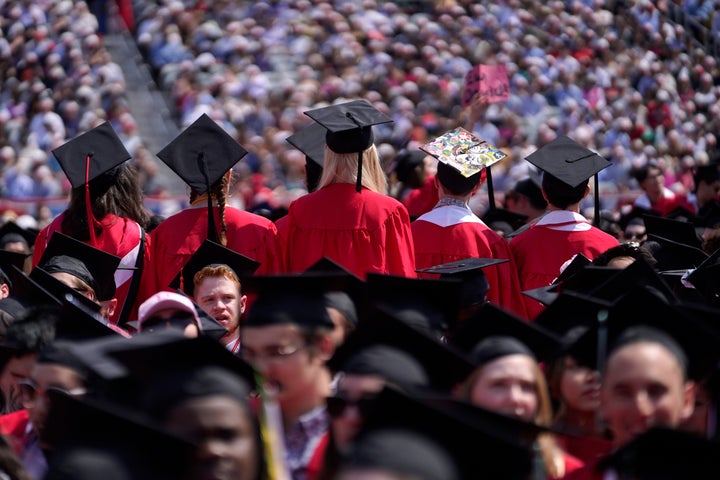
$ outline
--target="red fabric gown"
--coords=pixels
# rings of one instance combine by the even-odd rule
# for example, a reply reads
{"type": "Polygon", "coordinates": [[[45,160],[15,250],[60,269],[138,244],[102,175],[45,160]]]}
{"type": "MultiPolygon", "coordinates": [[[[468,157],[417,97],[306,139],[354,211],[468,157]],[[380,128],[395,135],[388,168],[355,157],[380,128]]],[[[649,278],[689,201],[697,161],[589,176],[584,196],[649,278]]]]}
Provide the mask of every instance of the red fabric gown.
{"type": "Polygon", "coordinates": [[[435,183],[435,175],[428,177],[422,187],[410,191],[401,201],[406,208],[411,219],[415,219],[432,210],[435,205],[439,200],[438,189],[435,183]]]}
{"type": "Polygon", "coordinates": [[[355,184],[335,183],[298,198],[289,207],[284,255],[285,264],[289,272],[302,272],[324,256],[328,257],[362,278],[369,272],[415,277],[414,251],[408,213],[404,206],[395,199],[363,188],[361,192],[355,192],[355,184]]]}
{"type": "MultiPolygon", "coordinates": [[[[160,290],[169,290],[168,286],[192,255],[207,237],[208,225],[206,204],[198,207],[186,209],[164,220],[152,233],[151,265],[148,285],[149,289],[145,293],[145,299],[160,290]]],[[[270,220],[255,214],[227,206],[225,210],[226,235],[228,248],[261,263],[255,274],[269,274],[282,272],[282,257],[276,227],[270,220]]],[[[215,207],[215,225],[220,228],[219,209],[215,207]]]]}
{"type": "MultiPolygon", "coordinates": [[[[103,227],[96,239],[97,243],[94,247],[121,258],[120,267],[135,267],[140,246],[141,227],[135,221],[109,214],[102,220],[97,223],[103,227]]],[[[116,324],[129,291],[134,270],[117,270],[115,274],[116,292],[118,304],[114,314],[109,319],[111,323],[116,324]]],[[[62,232],[62,221],[65,213],[62,213],[39,233],[35,243],[32,266],[35,267],[39,262],[52,234],[56,231],[62,232]]],[[[146,235],[143,256],[144,271],[149,262],[150,238],[146,235]]],[[[147,275],[142,271],[141,282],[139,288],[139,293],[144,290],[147,275]]],[[[140,302],[136,301],[128,321],[134,319],[137,314],[137,307],[140,302]]]]}
{"type": "Polygon", "coordinates": [[[411,226],[414,241],[416,265],[418,269],[459,260],[471,257],[509,259],[509,262],[482,269],[490,286],[487,296],[489,301],[525,319],[527,318],[514,261],[510,253],[508,242],[493,231],[468,209],[458,206],[449,205],[436,208],[417,219],[411,226]]]}
{"type": "Polygon", "coordinates": [[[578,436],[555,434],[558,442],[565,452],[575,457],[586,464],[596,463],[601,458],[610,453],[612,446],[611,441],[604,438],[589,436],[578,436]]]}
{"type": "MultiPolygon", "coordinates": [[[[620,244],[617,239],[599,229],[592,226],[581,215],[567,211],[552,211],[524,232],[510,240],[510,249],[517,266],[521,287],[523,291],[549,285],[560,273],[561,266],[575,255],[581,253],[591,260],[605,251],[620,244]]],[[[526,296],[524,297],[526,307],[530,319],[534,319],[544,308],[542,304],[526,296]]]]}

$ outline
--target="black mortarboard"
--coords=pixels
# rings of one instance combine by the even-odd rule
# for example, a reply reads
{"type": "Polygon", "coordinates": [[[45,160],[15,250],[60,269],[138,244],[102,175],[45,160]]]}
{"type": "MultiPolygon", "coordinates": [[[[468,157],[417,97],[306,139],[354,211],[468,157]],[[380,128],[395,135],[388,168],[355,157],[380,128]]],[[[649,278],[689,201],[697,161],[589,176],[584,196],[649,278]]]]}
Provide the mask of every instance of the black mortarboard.
{"type": "Polygon", "coordinates": [[[669,286],[662,278],[644,258],[640,257],[623,269],[613,269],[609,267],[599,267],[591,266],[586,268],[586,270],[606,268],[611,271],[616,270],[617,274],[611,276],[602,283],[598,283],[597,287],[588,291],[581,291],[578,293],[587,293],[593,297],[612,302],[616,300],[625,294],[634,287],[641,286],[650,288],[660,295],[668,301],[672,302],[676,300],[673,291],[669,286]]]}
{"type": "Polygon", "coordinates": [[[120,263],[120,258],[89,245],[59,232],[55,232],[51,237],[45,250],[36,268],[41,268],[48,273],[63,272],[71,274],[80,278],[92,287],[98,300],[111,300],[115,295],[115,284],[114,275],[120,263]]]}
{"type": "Polygon", "coordinates": [[[379,345],[387,345],[401,350],[413,356],[422,366],[430,380],[430,386],[435,389],[448,391],[453,387],[464,380],[473,370],[472,364],[461,354],[452,347],[442,344],[436,337],[416,328],[381,308],[373,309],[360,320],[357,328],[336,351],[328,365],[333,371],[341,371],[344,365],[357,353],[370,346],[379,345]]]}
{"type": "Polygon", "coordinates": [[[539,178],[534,178],[530,177],[518,181],[512,188],[513,191],[527,198],[533,207],[540,210],[547,208],[547,202],[542,194],[541,182],[539,178]]]}
{"type": "Polygon", "coordinates": [[[416,270],[416,273],[439,274],[440,278],[459,279],[462,283],[458,286],[461,290],[460,301],[461,308],[465,308],[483,303],[486,295],[490,287],[483,269],[492,266],[508,262],[508,259],[481,258],[469,258],[416,270]]]}
{"type": "Polygon", "coordinates": [[[525,295],[536,300],[545,305],[550,305],[557,297],[559,293],[568,291],[585,294],[589,294],[601,285],[619,273],[619,269],[610,267],[594,266],[586,262],[587,258],[579,253],[562,273],[555,279],[551,285],[521,292],[525,295]]]}
{"type": "Polygon", "coordinates": [[[655,427],[643,433],[601,461],[599,467],[612,470],[621,478],[631,478],[635,480],[674,480],[686,478],[717,478],[720,474],[720,444],[696,434],[677,429],[655,427]]]}
{"type": "Polygon", "coordinates": [[[392,122],[391,118],[377,109],[365,100],[356,100],[303,112],[326,129],[325,141],[329,149],[338,154],[358,153],[358,170],[356,188],[358,192],[361,188],[362,152],[371,146],[374,140],[372,126],[392,122]]]}
{"type": "Polygon", "coordinates": [[[410,178],[410,174],[419,166],[423,165],[425,157],[429,154],[420,150],[410,150],[402,149],[396,156],[391,167],[390,172],[394,172],[398,180],[403,183],[407,183],[410,178]]]}
{"type": "Polygon", "coordinates": [[[475,351],[486,340],[493,338],[512,338],[522,343],[537,361],[545,360],[557,353],[561,346],[560,339],[552,333],[533,323],[527,322],[492,304],[485,304],[473,317],[465,321],[459,328],[451,340],[452,344],[471,355],[474,362],[481,364],[503,355],[502,342],[494,342],[494,349],[487,346],[480,352],[475,351]]]}
{"type": "Polygon", "coordinates": [[[504,235],[508,235],[524,225],[528,219],[527,215],[520,214],[503,208],[493,208],[495,209],[490,209],[482,216],[482,221],[495,231],[500,230],[504,231],[508,229],[509,226],[510,231],[504,235]]]}
{"type": "Polygon", "coordinates": [[[415,357],[399,348],[384,344],[376,344],[363,347],[353,353],[338,369],[345,374],[364,375],[375,375],[381,377],[384,381],[398,386],[402,388],[409,388],[426,387],[430,385],[430,380],[423,366],[415,357]]]}
{"type": "Polygon", "coordinates": [[[569,186],[575,188],[605,168],[610,166],[611,162],[594,152],[588,149],[566,136],[560,136],[528,156],[526,160],[544,172],[551,175],[569,186]]]}
{"type": "MultiPolygon", "coordinates": [[[[457,469],[459,478],[472,478],[482,471],[487,478],[523,479],[529,478],[533,465],[533,443],[542,428],[535,425],[472,406],[450,400],[446,397],[409,395],[387,386],[377,397],[365,418],[363,427],[357,438],[358,446],[369,433],[389,429],[401,429],[432,438],[446,449],[457,469]]],[[[409,464],[420,461],[413,452],[404,450],[401,445],[395,444],[394,448],[382,448],[365,457],[367,463],[357,462],[357,466],[371,467],[374,462],[378,466],[386,462],[409,464]]],[[[422,459],[432,462],[433,456],[422,459]]],[[[417,478],[435,478],[421,476],[417,478]]]]}
{"type": "Polygon", "coordinates": [[[131,157],[113,128],[109,122],[104,123],[78,136],[52,151],[74,189],[80,187],[123,163],[131,157]]]}
{"type": "Polygon", "coordinates": [[[286,138],[287,142],[300,151],[310,160],[322,169],[324,166],[325,144],[326,128],[318,123],[313,123],[299,130],[292,135],[286,138]]]}
{"type": "Polygon", "coordinates": [[[717,349],[718,337],[711,329],[693,316],[663,299],[652,287],[639,286],[625,290],[626,294],[615,302],[607,312],[606,320],[602,327],[598,322],[577,339],[572,348],[575,358],[582,364],[597,369],[599,342],[606,353],[612,348],[625,332],[632,327],[649,327],[660,331],[672,338],[682,349],[688,361],[688,376],[697,380],[701,379],[714,367],[718,357],[717,349]],[[597,341],[601,334],[607,341],[597,341]]]}
{"type": "Polygon", "coordinates": [[[659,248],[654,249],[652,255],[658,262],[653,266],[657,271],[666,271],[696,268],[709,257],[704,251],[696,247],[651,234],[649,234],[647,239],[659,243],[659,248]]]}
{"type": "Polygon", "coordinates": [[[212,209],[212,197],[209,193],[211,187],[239,161],[248,153],[245,149],[219,125],[206,114],[203,114],[160,151],[157,156],[187,184],[197,193],[208,192],[208,239],[217,240],[212,209]]]}
{"type": "Polygon", "coordinates": [[[66,295],[70,295],[74,297],[78,303],[88,310],[95,313],[99,313],[101,309],[101,305],[82,294],[76,291],[41,268],[35,268],[29,273],[29,278],[53,295],[56,299],[64,299],[66,295]]]}
{"type": "Polygon", "coordinates": [[[251,275],[259,268],[260,263],[254,260],[213,241],[206,239],[189,259],[182,269],[169,284],[169,288],[180,289],[190,296],[194,296],[194,275],[207,266],[224,264],[234,271],[239,280],[251,275]]]}
{"type": "Polygon", "coordinates": [[[14,277],[14,287],[10,297],[17,300],[26,308],[45,305],[55,306],[59,306],[63,303],[48,291],[32,279],[15,265],[11,265],[14,277]]]}
{"type": "Polygon", "coordinates": [[[89,309],[82,303],[78,300],[79,295],[66,294],[63,299],[63,303],[58,321],[56,324],[56,338],[73,341],[80,340],[84,340],[108,337],[128,338],[129,334],[111,324],[98,313],[89,309]]]}
{"type": "Polygon", "coordinates": [[[354,327],[358,322],[360,308],[361,309],[365,292],[364,281],[352,272],[336,262],[326,257],[322,258],[307,268],[303,274],[316,275],[326,274],[337,275],[342,275],[347,278],[343,281],[340,290],[330,290],[325,293],[326,306],[338,310],[354,327]]]}
{"type": "Polygon", "coordinates": [[[104,401],[86,398],[82,400],[57,391],[47,391],[50,407],[42,433],[42,439],[53,447],[54,454],[50,464],[48,478],[76,478],[77,472],[67,472],[65,477],[57,470],[70,468],[65,464],[68,454],[78,449],[93,448],[95,453],[108,454],[125,468],[132,470],[130,478],[141,480],[181,478],[195,457],[196,447],[191,443],[167,432],[156,421],[136,411],[104,401]]]}
{"type": "Polygon", "coordinates": [[[596,324],[598,313],[602,310],[608,310],[613,303],[570,291],[562,293],[533,320],[533,324],[564,338],[573,330],[579,328],[586,329],[596,324]]]}
{"type": "Polygon", "coordinates": [[[708,303],[716,306],[720,305],[720,249],[718,249],[694,270],[688,275],[687,279],[703,296],[708,303]]]}
{"type": "Polygon", "coordinates": [[[245,292],[257,292],[257,298],[253,303],[242,326],[243,328],[285,324],[296,324],[308,328],[314,328],[323,327],[332,329],[334,325],[326,309],[325,292],[342,290],[348,281],[348,277],[340,272],[336,274],[304,272],[303,274],[257,276],[248,278],[243,284],[245,292]]]}
{"type": "Polygon", "coordinates": [[[421,279],[373,273],[368,273],[366,279],[368,301],[393,313],[397,318],[413,323],[417,326],[422,324],[428,333],[433,333],[440,336],[453,329],[458,320],[461,290],[461,281],[457,279],[421,279]]]}
{"type": "Polygon", "coordinates": [[[22,271],[26,260],[29,255],[10,251],[0,250],[0,270],[4,275],[9,283],[10,294],[12,294],[13,283],[16,273],[16,270],[10,267],[14,265],[18,270],[22,271]]]}
{"type": "Polygon", "coordinates": [[[701,248],[701,242],[692,223],[650,215],[643,215],[643,219],[645,223],[646,231],[649,239],[650,236],[659,237],[693,247],[701,248]]]}
{"type": "Polygon", "coordinates": [[[4,248],[6,243],[22,242],[27,245],[28,249],[32,249],[38,234],[33,230],[26,229],[21,227],[12,221],[7,221],[0,229],[0,248],[4,248]]]}

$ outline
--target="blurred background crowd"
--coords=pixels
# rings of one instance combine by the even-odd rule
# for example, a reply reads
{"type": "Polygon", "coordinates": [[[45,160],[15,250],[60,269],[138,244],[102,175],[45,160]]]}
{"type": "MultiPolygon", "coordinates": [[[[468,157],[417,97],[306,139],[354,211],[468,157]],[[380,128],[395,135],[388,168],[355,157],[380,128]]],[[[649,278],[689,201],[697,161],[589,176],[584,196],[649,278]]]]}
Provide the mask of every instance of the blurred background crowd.
{"type": "MultiPolygon", "coordinates": [[[[580,0],[547,2],[508,0],[481,3],[461,0],[422,1],[270,0],[259,2],[184,0],[126,0],[122,1],[19,0],[0,2],[2,25],[0,40],[0,209],[23,226],[41,228],[65,207],[69,185],[51,151],[74,136],[107,120],[113,124],[140,172],[148,208],[165,216],[185,206],[187,195],[164,179],[153,149],[159,140],[143,129],[146,114],[133,113],[129,99],[153,88],[167,100],[171,115],[163,120],[178,132],[204,113],[217,121],[251,153],[236,167],[237,177],[231,204],[261,213],[281,211],[304,191],[304,155],[284,140],[311,120],[303,112],[342,99],[365,98],[394,119],[394,123],[376,127],[375,136],[382,162],[389,168],[400,149],[411,149],[467,121],[460,102],[466,72],[476,64],[505,64],[512,91],[508,102],[491,104],[474,126],[474,132],[511,155],[493,169],[497,203],[502,204],[504,192],[528,175],[526,156],[559,135],[567,135],[614,163],[600,174],[602,210],[618,213],[642,193],[631,172],[650,161],[661,165],[664,186],[680,195],[694,192],[692,169],[715,160],[720,123],[720,0],[580,0]],[[131,85],[119,58],[114,58],[105,43],[118,34],[130,37],[153,84],[131,85]]],[[[473,206],[481,215],[487,207],[487,197],[481,194],[473,206]]]]}

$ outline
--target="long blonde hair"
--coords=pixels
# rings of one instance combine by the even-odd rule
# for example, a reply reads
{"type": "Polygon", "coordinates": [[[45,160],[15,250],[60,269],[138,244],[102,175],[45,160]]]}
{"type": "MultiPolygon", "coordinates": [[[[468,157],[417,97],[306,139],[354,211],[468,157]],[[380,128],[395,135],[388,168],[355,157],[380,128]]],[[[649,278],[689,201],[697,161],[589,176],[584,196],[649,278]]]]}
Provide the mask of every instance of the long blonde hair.
{"type": "MultiPolygon", "coordinates": [[[[334,152],[326,146],[323,171],[317,190],[334,183],[348,183],[355,184],[357,180],[358,158],[358,153],[353,153],[341,154],[334,152]]],[[[363,151],[362,158],[362,186],[377,193],[386,194],[387,188],[387,178],[380,164],[379,157],[374,144],[363,151]]]]}
{"type": "MultiPolygon", "coordinates": [[[[550,433],[540,433],[536,439],[546,472],[550,478],[562,478],[565,474],[565,467],[562,449],[558,445],[554,436],[550,433]]],[[[552,406],[545,376],[536,361],[533,361],[533,374],[535,381],[535,389],[538,400],[538,407],[533,419],[535,424],[547,427],[552,424],[553,416],[552,406]]],[[[459,397],[468,403],[472,403],[472,388],[483,373],[483,366],[479,366],[462,384],[458,392],[459,397]]]]}

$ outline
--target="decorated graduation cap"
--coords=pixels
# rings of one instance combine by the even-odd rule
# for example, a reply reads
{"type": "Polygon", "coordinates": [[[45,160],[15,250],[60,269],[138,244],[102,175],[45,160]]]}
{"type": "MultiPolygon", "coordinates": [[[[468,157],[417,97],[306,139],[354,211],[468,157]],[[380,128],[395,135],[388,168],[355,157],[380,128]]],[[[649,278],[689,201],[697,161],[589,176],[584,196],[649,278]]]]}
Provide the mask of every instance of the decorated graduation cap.
{"type": "MultiPolygon", "coordinates": [[[[373,308],[359,323],[358,327],[335,352],[328,364],[329,368],[336,372],[343,371],[357,354],[370,347],[382,345],[398,349],[412,356],[422,367],[427,376],[429,387],[440,391],[448,391],[467,377],[473,370],[472,364],[455,348],[441,343],[435,336],[413,326],[381,307],[373,308]]],[[[376,372],[382,376],[382,371],[376,372]]]]}
{"type": "Polygon", "coordinates": [[[440,279],[459,279],[462,283],[457,287],[461,289],[460,308],[467,308],[484,303],[486,295],[490,287],[483,269],[492,266],[508,262],[508,259],[481,258],[470,257],[465,259],[460,260],[437,265],[426,268],[416,270],[417,273],[434,274],[438,274],[440,279]]]}
{"type": "MultiPolygon", "coordinates": [[[[47,391],[50,407],[41,435],[44,442],[53,446],[54,453],[49,466],[48,478],[83,478],[76,469],[82,470],[96,468],[99,460],[104,468],[111,465],[129,472],[125,478],[167,480],[181,478],[188,470],[190,463],[195,456],[196,446],[189,441],[169,433],[154,420],[139,412],[107,401],[89,398],[79,399],[58,391],[47,391]],[[79,459],[75,455],[79,452],[85,452],[79,459]]],[[[112,475],[113,470],[102,472],[98,467],[95,475],[112,475]]]]}
{"type": "Polygon", "coordinates": [[[4,249],[7,243],[22,243],[26,245],[28,249],[32,249],[38,234],[36,231],[21,227],[17,223],[12,221],[7,221],[0,229],[0,249],[4,249]]]}
{"type": "Polygon", "coordinates": [[[548,175],[553,177],[572,188],[576,188],[595,175],[595,209],[594,222],[598,223],[600,219],[599,210],[599,186],[597,175],[600,171],[610,166],[612,163],[596,153],[584,147],[568,137],[563,135],[558,137],[526,157],[526,160],[548,175]]]}
{"type": "Polygon", "coordinates": [[[374,140],[372,126],[392,122],[391,118],[377,109],[369,102],[365,100],[356,100],[329,106],[305,112],[304,113],[326,129],[325,140],[327,147],[335,153],[341,154],[358,153],[358,167],[356,189],[359,193],[362,186],[361,174],[362,170],[362,153],[373,144],[374,140]]]}
{"type": "Polygon", "coordinates": [[[492,304],[485,304],[473,317],[464,322],[451,339],[451,343],[461,350],[467,352],[476,365],[481,365],[500,357],[516,353],[521,353],[532,357],[539,361],[545,360],[553,356],[561,347],[560,339],[552,333],[533,323],[529,323],[492,304]]]}
{"type": "Polygon", "coordinates": [[[614,471],[622,478],[631,478],[635,480],[673,480],[683,478],[717,478],[720,474],[720,446],[717,442],[693,433],[677,429],[655,427],[640,435],[605,458],[601,460],[600,467],[614,471]]]}
{"type": "Polygon", "coordinates": [[[573,356],[582,364],[602,371],[608,354],[615,348],[628,343],[630,339],[629,334],[640,340],[656,340],[673,352],[681,350],[677,355],[680,361],[688,360],[685,366],[690,378],[696,380],[704,378],[714,367],[718,359],[717,344],[719,335],[687,311],[669,302],[651,287],[637,286],[626,291],[625,295],[618,299],[602,317],[604,321],[598,322],[579,337],[572,347],[573,356]]]}
{"type": "Polygon", "coordinates": [[[55,232],[51,237],[47,246],[36,268],[40,268],[48,273],[64,272],[78,277],[92,288],[98,300],[111,300],[115,295],[115,284],[114,275],[120,263],[120,258],[84,243],[60,232],[55,232]]]}
{"type": "Polygon", "coordinates": [[[366,279],[367,293],[369,302],[392,313],[398,318],[424,329],[427,333],[442,336],[453,329],[458,320],[461,290],[461,281],[457,279],[421,279],[374,273],[368,273],[366,279]]]}
{"type": "MultiPolygon", "coordinates": [[[[102,175],[111,171],[129,159],[130,155],[110,123],[106,122],[78,136],[52,151],[71,184],[72,188],[76,189],[85,185],[85,202],[88,225],[92,226],[94,222],[91,199],[91,182],[102,175]]],[[[95,233],[93,228],[89,228],[91,245],[96,245],[95,233]]],[[[108,178],[108,184],[113,180],[108,178]]]]}
{"type": "Polygon", "coordinates": [[[256,293],[257,297],[250,308],[242,328],[259,327],[287,324],[295,324],[307,328],[327,328],[332,329],[334,325],[326,307],[325,292],[341,290],[348,281],[347,276],[341,273],[316,273],[306,272],[302,274],[257,276],[248,278],[243,285],[246,292],[256,293]]]}
{"type": "Polygon", "coordinates": [[[528,479],[533,468],[533,450],[532,444],[542,427],[483,409],[453,401],[443,397],[405,394],[393,387],[386,387],[378,396],[365,418],[363,426],[343,465],[348,466],[382,469],[397,474],[411,474],[415,477],[427,480],[461,478],[474,478],[479,471],[489,478],[528,479]],[[395,442],[379,442],[372,450],[364,452],[361,459],[358,451],[366,440],[377,433],[397,429],[414,435],[402,438],[410,440],[416,435],[436,442],[442,449],[440,455],[433,454],[433,449],[423,450],[424,454],[418,458],[419,452],[395,442]],[[441,464],[445,466],[442,470],[437,470],[441,464]]]}
{"type": "Polygon", "coordinates": [[[212,196],[210,192],[211,187],[239,161],[248,153],[245,149],[219,125],[206,114],[203,114],[160,151],[157,156],[187,184],[197,193],[207,193],[208,211],[208,239],[218,242],[218,237],[212,207],[212,196]]]}
{"type": "Polygon", "coordinates": [[[494,193],[490,171],[492,165],[507,157],[507,154],[493,147],[486,141],[475,135],[462,127],[458,127],[421,146],[420,149],[435,157],[442,163],[451,167],[465,178],[469,178],[485,170],[487,177],[487,184],[490,210],[495,209],[494,193]]]}
{"type": "Polygon", "coordinates": [[[169,285],[169,288],[180,289],[189,296],[194,296],[194,276],[200,271],[207,266],[227,265],[236,275],[240,279],[250,276],[259,268],[260,263],[207,238],[189,259],[169,285]]]}

